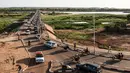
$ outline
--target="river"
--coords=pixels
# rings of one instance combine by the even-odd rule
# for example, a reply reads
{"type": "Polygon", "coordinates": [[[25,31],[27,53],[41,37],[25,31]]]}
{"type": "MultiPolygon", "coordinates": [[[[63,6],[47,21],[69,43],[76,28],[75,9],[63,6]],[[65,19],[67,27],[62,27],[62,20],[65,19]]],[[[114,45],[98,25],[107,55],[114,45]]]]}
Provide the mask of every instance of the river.
{"type": "Polygon", "coordinates": [[[125,15],[130,14],[130,13],[118,12],[61,12],[60,10],[60,13],[65,13],[78,14],[110,14],[121,15],[125,15]]]}

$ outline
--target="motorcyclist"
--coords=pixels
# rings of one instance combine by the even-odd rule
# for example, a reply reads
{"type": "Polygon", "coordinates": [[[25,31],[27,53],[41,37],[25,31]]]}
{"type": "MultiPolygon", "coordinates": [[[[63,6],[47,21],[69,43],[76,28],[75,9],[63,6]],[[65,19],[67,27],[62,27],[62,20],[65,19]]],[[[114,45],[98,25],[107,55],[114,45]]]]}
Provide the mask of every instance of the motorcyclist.
{"type": "Polygon", "coordinates": [[[90,52],[89,51],[88,48],[84,49],[85,54],[86,53],[90,52]]]}
{"type": "Polygon", "coordinates": [[[117,57],[118,59],[122,59],[124,55],[122,53],[118,53],[117,57]]]}
{"type": "Polygon", "coordinates": [[[64,47],[62,47],[66,50],[69,49],[69,45],[67,44],[66,43],[64,47]]]}
{"type": "Polygon", "coordinates": [[[80,57],[79,54],[76,54],[74,57],[75,61],[79,61],[80,57]]]}
{"type": "Polygon", "coordinates": [[[119,60],[121,56],[120,57],[120,53],[119,54],[118,52],[117,57],[119,60]]]}
{"type": "Polygon", "coordinates": [[[120,57],[123,58],[125,56],[121,53],[120,52],[120,57]]]}

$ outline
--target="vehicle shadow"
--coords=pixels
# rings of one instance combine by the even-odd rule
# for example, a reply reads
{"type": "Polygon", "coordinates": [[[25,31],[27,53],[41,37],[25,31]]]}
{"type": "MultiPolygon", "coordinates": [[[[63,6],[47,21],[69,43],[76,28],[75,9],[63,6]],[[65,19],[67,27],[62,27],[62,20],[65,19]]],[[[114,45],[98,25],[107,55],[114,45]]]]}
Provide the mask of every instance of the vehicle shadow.
{"type": "Polygon", "coordinates": [[[49,53],[52,55],[61,53],[68,52],[66,50],[62,49],[60,50],[59,50],[49,53]]]}
{"type": "Polygon", "coordinates": [[[107,64],[112,65],[116,63],[120,62],[120,60],[108,60],[104,63],[107,64]]]}
{"type": "Polygon", "coordinates": [[[16,63],[20,64],[24,64],[28,66],[32,66],[39,65],[41,63],[37,64],[36,65],[35,58],[25,58],[23,59],[17,60],[16,63]]]}
{"type": "Polygon", "coordinates": [[[31,48],[27,51],[32,52],[40,51],[49,50],[51,48],[49,48],[44,45],[39,45],[41,46],[36,46],[31,48]]]}
{"type": "Polygon", "coordinates": [[[37,39],[36,37],[27,37],[29,38],[25,38],[24,40],[28,40],[37,39]]]}
{"type": "Polygon", "coordinates": [[[130,73],[129,71],[119,70],[120,69],[115,69],[104,67],[102,67],[103,69],[112,71],[118,73],[130,73]]]}
{"type": "Polygon", "coordinates": [[[51,62],[48,63],[48,69],[47,67],[46,73],[50,73],[49,69],[51,68],[51,62]]]}
{"type": "Polygon", "coordinates": [[[19,46],[14,48],[16,48],[16,49],[28,47],[29,46],[19,46]]]}
{"type": "Polygon", "coordinates": [[[79,64],[77,62],[73,61],[69,60],[71,61],[65,61],[64,64],[67,65],[72,65],[79,64]]]}
{"type": "Polygon", "coordinates": [[[24,59],[17,60],[16,63],[22,64],[29,65],[29,61],[32,59],[29,58],[22,58],[24,59]]]}

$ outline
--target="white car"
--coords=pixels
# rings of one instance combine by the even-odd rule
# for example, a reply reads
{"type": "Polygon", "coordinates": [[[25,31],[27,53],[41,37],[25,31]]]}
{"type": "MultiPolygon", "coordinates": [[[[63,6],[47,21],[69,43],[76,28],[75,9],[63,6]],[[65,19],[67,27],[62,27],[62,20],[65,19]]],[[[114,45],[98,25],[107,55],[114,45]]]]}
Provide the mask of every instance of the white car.
{"type": "Polygon", "coordinates": [[[35,60],[36,63],[43,63],[45,60],[43,55],[41,51],[37,51],[36,53],[35,60]]]}
{"type": "Polygon", "coordinates": [[[57,43],[53,41],[48,41],[45,43],[45,47],[46,46],[50,48],[56,48],[57,47],[57,43]]]}
{"type": "Polygon", "coordinates": [[[31,32],[30,30],[26,30],[26,34],[28,35],[32,33],[31,32]]]}

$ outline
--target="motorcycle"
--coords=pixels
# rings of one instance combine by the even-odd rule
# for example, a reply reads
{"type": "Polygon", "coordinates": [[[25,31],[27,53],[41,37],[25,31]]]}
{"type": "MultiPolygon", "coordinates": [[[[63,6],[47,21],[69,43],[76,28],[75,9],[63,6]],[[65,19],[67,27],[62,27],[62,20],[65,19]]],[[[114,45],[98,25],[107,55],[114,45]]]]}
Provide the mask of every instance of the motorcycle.
{"type": "Polygon", "coordinates": [[[121,61],[122,60],[123,60],[124,55],[122,53],[118,53],[118,54],[113,56],[112,58],[113,60],[118,59],[121,61]]]}

